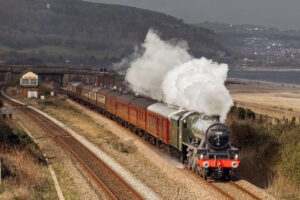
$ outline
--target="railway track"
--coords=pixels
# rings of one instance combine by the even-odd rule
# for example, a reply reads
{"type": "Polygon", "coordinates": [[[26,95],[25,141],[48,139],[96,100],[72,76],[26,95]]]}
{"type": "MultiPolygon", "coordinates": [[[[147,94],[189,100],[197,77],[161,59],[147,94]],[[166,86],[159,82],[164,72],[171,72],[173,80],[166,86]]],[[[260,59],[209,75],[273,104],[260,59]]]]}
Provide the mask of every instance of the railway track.
{"type": "Polygon", "coordinates": [[[230,200],[241,199],[245,199],[245,196],[250,197],[250,199],[261,200],[261,198],[257,197],[257,196],[246,189],[242,187],[236,183],[232,181],[226,182],[218,182],[207,180],[205,180],[199,176],[198,176],[190,170],[186,168],[185,167],[184,172],[187,174],[195,181],[198,181],[207,185],[212,188],[221,195],[225,198],[230,200]],[[243,197],[241,197],[237,196],[237,192],[240,193],[242,193],[243,197]],[[235,196],[231,195],[234,194],[235,194],[235,196]]]}
{"type": "Polygon", "coordinates": [[[239,190],[252,197],[254,199],[259,200],[262,199],[258,197],[252,193],[247,190],[236,183],[232,181],[230,181],[229,184],[235,187],[239,190]]]}
{"type": "MultiPolygon", "coordinates": [[[[231,195],[235,193],[232,191],[237,191],[248,197],[252,198],[251,199],[259,200],[262,199],[258,197],[254,194],[242,187],[236,183],[232,181],[226,182],[221,182],[217,183],[212,181],[208,181],[203,179],[199,176],[195,175],[194,173],[187,169],[184,169],[187,174],[191,175],[191,179],[192,178],[196,181],[200,181],[203,183],[208,185],[221,195],[227,199],[233,200],[236,199],[241,199],[239,198],[231,195]],[[227,188],[227,192],[225,189],[223,188],[227,188]]],[[[61,89],[56,92],[64,95],[66,95],[65,91],[61,89]]],[[[135,135],[133,136],[140,141],[140,139],[141,138],[135,135]]],[[[95,110],[89,109],[93,111],[95,110]]]]}
{"type": "Polygon", "coordinates": [[[63,148],[67,150],[71,157],[80,163],[97,183],[105,192],[107,196],[111,199],[127,200],[128,199],[137,200],[144,199],[140,194],[123,179],[114,171],[111,169],[101,160],[83,145],[74,138],[65,130],[44,116],[37,112],[24,105],[19,104],[5,97],[4,97],[7,102],[14,107],[30,117],[36,121],[40,126],[46,132],[55,138],[55,139],[63,148]]]}

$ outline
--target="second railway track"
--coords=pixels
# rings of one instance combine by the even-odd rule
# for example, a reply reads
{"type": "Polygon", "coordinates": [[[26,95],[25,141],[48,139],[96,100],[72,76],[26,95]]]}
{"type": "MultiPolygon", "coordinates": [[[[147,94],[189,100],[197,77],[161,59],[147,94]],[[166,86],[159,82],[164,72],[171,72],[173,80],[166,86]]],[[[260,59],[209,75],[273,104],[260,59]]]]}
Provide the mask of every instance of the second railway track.
{"type": "Polygon", "coordinates": [[[37,112],[25,106],[12,101],[10,99],[4,98],[10,104],[35,120],[41,127],[44,130],[49,134],[51,134],[62,147],[68,151],[70,155],[80,163],[97,183],[105,192],[107,196],[111,199],[116,199],[125,200],[129,199],[133,200],[138,199],[143,199],[145,198],[141,195],[123,179],[114,171],[111,169],[101,160],[83,145],[74,138],[65,130],[44,116],[37,112]]]}
{"type": "MultiPolygon", "coordinates": [[[[33,110],[26,106],[21,105],[8,99],[6,99],[9,103],[29,116],[35,120],[43,129],[57,140],[71,155],[75,159],[79,162],[94,179],[98,183],[100,187],[104,189],[109,198],[114,199],[144,199],[140,194],[125,181],[116,173],[111,169],[102,161],[83,145],[70,135],[67,131],[56,124],[49,119],[37,112],[33,110]]],[[[237,192],[250,199],[261,199],[251,192],[232,181],[228,182],[220,182],[206,181],[200,177],[199,177],[187,169],[183,169],[190,177],[196,181],[200,181],[206,184],[217,192],[222,196],[227,199],[246,199],[238,196],[234,192],[237,192]]]]}

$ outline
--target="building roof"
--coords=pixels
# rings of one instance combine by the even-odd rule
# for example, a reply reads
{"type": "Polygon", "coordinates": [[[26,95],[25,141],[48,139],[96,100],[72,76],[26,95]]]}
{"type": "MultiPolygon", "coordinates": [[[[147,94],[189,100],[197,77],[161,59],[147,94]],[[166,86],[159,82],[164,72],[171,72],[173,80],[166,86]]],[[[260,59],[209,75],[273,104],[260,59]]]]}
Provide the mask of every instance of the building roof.
{"type": "Polygon", "coordinates": [[[32,71],[32,69],[28,68],[30,69],[28,69],[18,76],[20,76],[20,77],[29,72],[33,73],[34,74],[38,76],[39,75],[33,72],[32,71]]]}

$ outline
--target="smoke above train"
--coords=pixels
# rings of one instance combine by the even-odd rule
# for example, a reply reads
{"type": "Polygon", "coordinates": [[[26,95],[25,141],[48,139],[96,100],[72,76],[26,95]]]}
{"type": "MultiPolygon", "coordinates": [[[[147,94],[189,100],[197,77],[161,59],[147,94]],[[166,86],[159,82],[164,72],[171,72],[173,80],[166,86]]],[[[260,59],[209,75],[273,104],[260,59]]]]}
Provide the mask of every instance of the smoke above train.
{"type": "Polygon", "coordinates": [[[130,64],[130,68],[127,70],[126,79],[133,91],[135,92],[172,105],[176,105],[185,109],[193,110],[210,115],[217,114],[221,116],[221,122],[225,121],[228,112],[233,104],[232,99],[224,84],[227,77],[228,68],[228,64],[220,64],[205,58],[195,58],[188,53],[188,44],[184,41],[163,41],[155,31],[150,29],[147,34],[141,49],[137,49],[130,64]]]}

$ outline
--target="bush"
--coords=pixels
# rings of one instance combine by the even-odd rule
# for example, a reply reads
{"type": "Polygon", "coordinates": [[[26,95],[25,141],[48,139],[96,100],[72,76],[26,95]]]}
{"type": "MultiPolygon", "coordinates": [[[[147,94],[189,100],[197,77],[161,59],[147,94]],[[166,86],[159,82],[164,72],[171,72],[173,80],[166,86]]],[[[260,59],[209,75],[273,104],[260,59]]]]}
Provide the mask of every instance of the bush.
{"type": "MultiPolygon", "coordinates": [[[[282,183],[290,183],[296,185],[300,184],[300,126],[296,126],[295,124],[280,124],[274,125],[258,123],[258,122],[234,119],[233,121],[228,120],[228,125],[231,129],[232,133],[232,142],[234,147],[240,148],[241,164],[238,170],[239,175],[243,178],[261,187],[267,187],[271,184],[275,185],[279,188],[283,188],[286,186],[282,183]]],[[[299,194],[299,187],[295,187],[296,189],[290,191],[299,194]]],[[[284,193],[282,190],[278,197],[284,193]]],[[[298,199],[300,196],[296,195],[298,199]]]]}
{"type": "Polygon", "coordinates": [[[246,109],[245,112],[245,118],[255,120],[255,113],[250,109],[246,109]]]}
{"type": "Polygon", "coordinates": [[[117,140],[113,142],[112,145],[115,150],[125,153],[131,153],[135,152],[136,148],[136,147],[133,140],[121,141],[122,140],[117,140]]]}
{"type": "Polygon", "coordinates": [[[238,107],[236,111],[236,115],[238,119],[243,120],[245,119],[245,114],[246,112],[244,108],[240,107],[238,107]]]}
{"type": "Polygon", "coordinates": [[[232,133],[232,140],[233,146],[239,148],[240,152],[241,160],[241,164],[238,170],[239,175],[245,179],[261,187],[267,187],[270,181],[274,176],[275,172],[271,166],[274,166],[278,160],[278,154],[279,144],[276,137],[270,134],[268,127],[254,122],[244,121],[234,121],[229,125],[231,129],[232,133]]]}
{"type": "Polygon", "coordinates": [[[25,132],[21,131],[14,131],[4,123],[0,123],[0,143],[3,145],[7,145],[11,147],[11,148],[15,148],[19,150],[25,150],[32,154],[31,155],[37,159],[36,161],[41,164],[46,164],[46,161],[41,151],[40,151],[38,146],[25,132]]]}
{"type": "Polygon", "coordinates": [[[281,155],[282,161],[280,165],[283,174],[288,177],[288,178],[293,180],[299,184],[300,184],[300,159],[299,161],[300,155],[300,134],[299,136],[300,131],[300,127],[295,127],[297,128],[289,128],[285,130],[280,139],[283,146],[281,155]]]}
{"type": "Polygon", "coordinates": [[[250,119],[255,120],[255,113],[250,109],[246,109],[242,107],[239,107],[233,106],[230,111],[230,114],[234,116],[236,118],[240,120],[250,119]]]}

